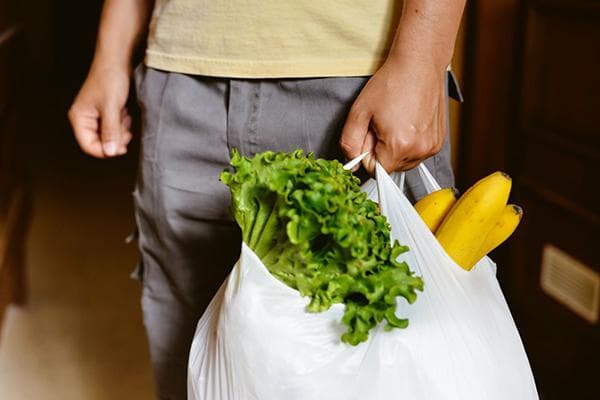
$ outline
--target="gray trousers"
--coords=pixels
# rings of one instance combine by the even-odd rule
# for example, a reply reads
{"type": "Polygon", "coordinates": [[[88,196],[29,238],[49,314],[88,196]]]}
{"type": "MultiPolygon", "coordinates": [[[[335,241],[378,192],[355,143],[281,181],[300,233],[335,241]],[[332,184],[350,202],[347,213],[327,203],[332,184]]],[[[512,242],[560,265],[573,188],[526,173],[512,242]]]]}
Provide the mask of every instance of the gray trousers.
{"type": "MultiPolygon", "coordinates": [[[[201,77],[159,71],[141,66],[136,71],[137,92],[142,111],[142,142],[138,175],[134,195],[141,259],[136,273],[142,284],[142,306],[159,399],[186,399],[186,375],[188,354],[196,324],[210,300],[238,258],[241,238],[239,229],[228,213],[230,198],[228,190],[218,179],[220,172],[227,167],[231,148],[238,148],[244,156],[270,149],[289,151],[298,148],[314,152],[318,157],[339,158],[338,139],[349,108],[369,77],[354,77],[298,79],[248,80],[201,77]]],[[[426,161],[442,186],[453,186],[449,147],[447,141],[440,154],[426,161]]],[[[423,195],[423,187],[414,173],[408,173],[407,180],[409,195],[416,198],[423,195]]]]}

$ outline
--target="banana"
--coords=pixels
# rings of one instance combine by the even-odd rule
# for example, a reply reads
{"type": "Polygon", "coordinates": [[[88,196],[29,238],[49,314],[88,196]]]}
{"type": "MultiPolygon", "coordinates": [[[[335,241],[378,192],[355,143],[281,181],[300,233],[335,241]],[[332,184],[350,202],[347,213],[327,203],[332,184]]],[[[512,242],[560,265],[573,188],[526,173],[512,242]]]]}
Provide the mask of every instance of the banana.
{"type": "Polygon", "coordinates": [[[473,267],[475,255],[482,246],[487,235],[500,217],[506,205],[510,192],[512,182],[510,176],[502,172],[495,172],[474,184],[454,205],[436,232],[437,239],[452,259],[465,270],[469,270],[473,267]]]}
{"type": "Polygon", "coordinates": [[[523,209],[519,206],[512,204],[508,204],[504,209],[500,217],[487,235],[482,245],[475,255],[473,264],[475,264],[482,258],[509,238],[518,226],[523,215],[523,209]]]}
{"type": "Polygon", "coordinates": [[[414,207],[425,223],[430,230],[435,233],[444,218],[455,203],[457,199],[458,191],[453,188],[445,188],[431,193],[422,198],[417,202],[415,203],[414,207]]]}

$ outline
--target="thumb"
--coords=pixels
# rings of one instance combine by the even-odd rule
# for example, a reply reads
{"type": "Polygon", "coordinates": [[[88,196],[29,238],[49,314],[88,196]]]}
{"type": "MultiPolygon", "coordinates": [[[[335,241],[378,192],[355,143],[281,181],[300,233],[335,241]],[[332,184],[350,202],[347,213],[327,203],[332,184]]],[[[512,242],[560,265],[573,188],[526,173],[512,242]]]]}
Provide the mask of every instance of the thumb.
{"type": "Polygon", "coordinates": [[[376,155],[375,148],[377,143],[377,139],[375,133],[371,130],[369,130],[364,142],[361,150],[361,154],[365,152],[370,152],[365,157],[362,162],[363,166],[369,174],[369,175],[374,176],[375,171],[376,155]]]}
{"type": "Polygon", "coordinates": [[[349,113],[342,131],[340,142],[340,146],[346,158],[350,160],[360,155],[368,132],[371,118],[371,113],[367,111],[359,109],[353,106],[349,113]]]}
{"type": "Polygon", "coordinates": [[[101,138],[103,151],[106,156],[111,157],[117,155],[121,140],[121,133],[120,112],[117,106],[106,106],[101,112],[101,130],[100,134],[101,138]]]}

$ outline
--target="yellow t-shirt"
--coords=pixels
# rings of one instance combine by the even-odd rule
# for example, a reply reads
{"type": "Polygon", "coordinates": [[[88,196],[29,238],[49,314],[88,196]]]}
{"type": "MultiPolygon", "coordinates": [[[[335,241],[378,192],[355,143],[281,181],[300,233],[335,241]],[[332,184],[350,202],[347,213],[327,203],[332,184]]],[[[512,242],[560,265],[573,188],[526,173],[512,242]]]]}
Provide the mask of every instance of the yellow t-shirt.
{"type": "Polygon", "coordinates": [[[384,60],[390,47],[402,8],[402,2],[393,0],[289,0],[156,0],[151,22],[145,61],[148,66],[169,71],[211,76],[250,78],[361,76],[373,74],[384,60]]]}

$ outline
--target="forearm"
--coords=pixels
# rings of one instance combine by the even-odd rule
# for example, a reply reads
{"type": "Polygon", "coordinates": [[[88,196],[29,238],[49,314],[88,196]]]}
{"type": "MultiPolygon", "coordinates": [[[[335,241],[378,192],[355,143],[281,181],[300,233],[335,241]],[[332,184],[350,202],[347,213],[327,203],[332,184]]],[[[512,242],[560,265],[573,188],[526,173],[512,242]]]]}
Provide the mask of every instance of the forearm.
{"type": "Polygon", "coordinates": [[[115,67],[130,71],[132,67],[132,57],[136,47],[146,30],[150,13],[153,5],[153,0],[105,0],[100,21],[98,36],[92,69],[97,68],[115,67]]]}
{"type": "Polygon", "coordinates": [[[455,42],[466,0],[405,0],[402,16],[388,57],[404,59],[408,57],[413,60],[421,62],[432,63],[437,67],[445,67],[450,63],[454,50],[455,42]]]}

